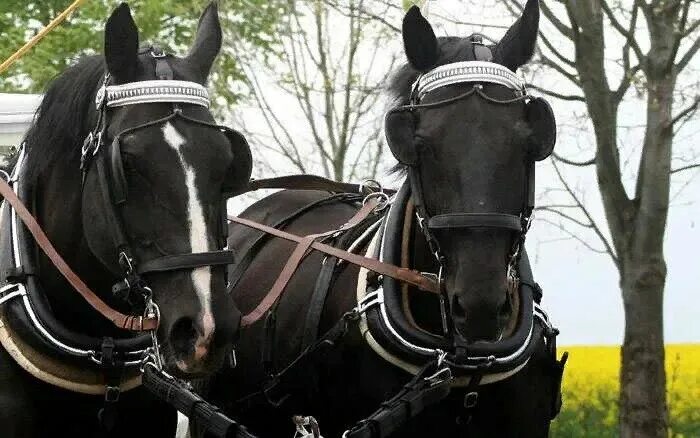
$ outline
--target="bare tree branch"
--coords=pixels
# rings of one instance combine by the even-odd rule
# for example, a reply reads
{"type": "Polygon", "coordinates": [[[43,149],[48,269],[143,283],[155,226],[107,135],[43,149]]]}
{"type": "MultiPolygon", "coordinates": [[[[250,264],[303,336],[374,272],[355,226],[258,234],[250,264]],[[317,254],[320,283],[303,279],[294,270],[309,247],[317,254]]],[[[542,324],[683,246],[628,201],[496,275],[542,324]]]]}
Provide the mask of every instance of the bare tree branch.
{"type": "Polygon", "coordinates": [[[646,62],[646,58],[635,38],[635,29],[638,5],[636,3],[633,8],[631,24],[629,29],[625,27],[618,21],[615,13],[610,8],[606,0],[600,0],[600,4],[608,19],[612,25],[626,40],[626,44],[632,48],[640,63],[646,62]]]}
{"type": "Polygon", "coordinates": [[[566,234],[571,238],[577,241],[589,250],[596,253],[601,254],[609,254],[606,250],[593,247],[592,245],[582,238],[569,230],[565,226],[560,223],[555,222],[545,218],[540,220],[553,226],[557,228],[561,231],[566,234]]]}
{"type": "Polygon", "coordinates": [[[562,100],[568,101],[572,101],[585,102],[585,98],[583,96],[573,95],[565,95],[536,85],[531,83],[527,84],[527,86],[532,89],[536,90],[546,95],[562,100]]]}
{"type": "Polygon", "coordinates": [[[693,169],[700,168],[700,163],[696,164],[694,164],[681,167],[676,169],[672,169],[669,173],[674,174],[693,169]]]}
{"type": "Polygon", "coordinates": [[[691,46],[678,62],[676,65],[676,70],[679,72],[685,69],[691,60],[697,53],[700,49],[700,38],[697,38],[691,46]]]}
{"type": "Polygon", "coordinates": [[[670,127],[676,124],[682,120],[692,117],[697,110],[700,105],[700,95],[695,97],[695,99],[693,103],[673,117],[672,121],[670,123],[670,127]]]}
{"type": "Polygon", "coordinates": [[[557,153],[553,151],[552,155],[554,159],[568,165],[580,167],[584,167],[594,165],[596,162],[596,158],[594,157],[591,159],[581,162],[570,160],[563,157],[557,153]]]}
{"type": "Polygon", "coordinates": [[[552,213],[564,218],[577,225],[584,228],[592,228],[592,224],[581,221],[577,219],[570,215],[551,207],[545,206],[540,207],[536,207],[535,210],[540,211],[552,213]]]}
{"type": "Polygon", "coordinates": [[[576,204],[580,209],[591,225],[591,228],[604,246],[608,255],[609,255],[617,267],[620,268],[620,263],[616,253],[613,247],[604,235],[601,229],[597,224],[588,210],[564,178],[554,160],[552,163],[558,177],[563,186],[576,204]]]}

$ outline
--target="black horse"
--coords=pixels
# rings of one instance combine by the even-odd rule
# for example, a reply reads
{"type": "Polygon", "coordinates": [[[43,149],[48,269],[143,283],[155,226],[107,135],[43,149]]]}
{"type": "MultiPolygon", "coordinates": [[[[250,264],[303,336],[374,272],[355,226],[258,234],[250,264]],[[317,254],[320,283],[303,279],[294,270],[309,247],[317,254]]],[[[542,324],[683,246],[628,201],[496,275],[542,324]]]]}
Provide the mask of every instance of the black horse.
{"type": "MultiPolygon", "coordinates": [[[[394,222],[404,223],[404,233],[390,239],[408,241],[392,263],[406,262],[418,270],[439,273],[434,253],[438,245],[444,272],[443,306],[434,295],[411,291],[394,300],[414,338],[452,339],[445,347],[469,356],[471,349],[486,350],[509,344],[508,334],[523,332],[512,323],[527,303],[512,296],[513,269],[519,271],[521,285],[538,298],[538,289],[528,279],[527,257],[520,252],[532,206],[534,161],[545,159],[554,147],[555,123],[547,103],[540,99],[530,99],[521,87],[504,86],[500,79],[511,75],[531,58],[538,35],[539,1],[529,0],[521,17],[498,44],[485,46],[478,36],[436,38],[431,27],[414,6],[403,20],[403,37],[408,64],[400,69],[389,86],[399,105],[387,115],[386,130],[390,146],[409,182],[398,194],[388,216],[378,214],[386,234],[394,222]],[[437,67],[462,61],[490,61],[505,67],[493,72],[492,63],[477,67],[490,76],[482,81],[471,79],[425,91],[416,80],[437,67]],[[416,225],[411,208],[399,205],[410,197],[422,220],[416,225]]],[[[334,334],[321,355],[306,356],[284,371],[307,347],[320,346],[309,341],[309,333],[324,334],[358,305],[358,267],[311,250],[287,285],[285,293],[263,318],[242,330],[237,347],[238,367],[216,376],[210,395],[255,432],[268,438],[292,435],[291,415],[315,415],[325,437],[336,437],[379,407],[403,386],[422,363],[394,344],[392,364],[369,347],[367,325],[358,330],[353,316],[348,319],[349,331],[339,338],[334,334]]],[[[481,386],[472,373],[472,387],[455,387],[449,396],[410,420],[412,405],[400,406],[400,416],[387,421],[406,422],[393,436],[410,437],[445,436],[546,436],[558,408],[561,364],[556,361],[552,327],[534,332],[527,346],[529,360],[504,371],[506,379],[481,386]]],[[[358,197],[314,191],[286,190],[267,197],[246,210],[241,217],[276,226],[301,236],[336,229],[358,210],[358,197]]],[[[287,242],[234,223],[228,244],[241,252],[239,268],[231,270],[234,298],[244,314],[257,306],[271,287],[294,247],[287,242]]],[[[329,242],[359,250],[367,246],[364,230],[373,222],[369,220],[358,230],[325,239],[329,242]]],[[[388,279],[368,276],[367,295],[382,284],[386,292],[388,279]]],[[[379,304],[365,301],[369,326],[379,304]]]]}
{"type": "Polygon", "coordinates": [[[226,251],[215,251],[225,243],[223,192],[250,178],[250,151],[242,136],[213,123],[204,86],[221,44],[221,31],[215,2],[203,12],[190,54],[181,58],[169,55],[156,48],[139,49],[139,34],[127,4],[120,4],[105,24],[105,55],[84,58],[56,78],[47,89],[15,168],[14,187],[64,259],[103,301],[120,312],[138,315],[147,310],[160,321],[156,336],[161,350],[153,351],[149,334],[136,336],[117,327],[87,304],[36,246],[21,223],[14,222],[7,204],[3,210],[1,253],[4,285],[0,298],[0,414],[0,435],[5,437],[90,436],[174,437],[176,412],[147,393],[140,385],[139,361],[146,351],[170,373],[186,378],[206,375],[218,369],[229,354],[240,316],[225,288],[226,251]]]}

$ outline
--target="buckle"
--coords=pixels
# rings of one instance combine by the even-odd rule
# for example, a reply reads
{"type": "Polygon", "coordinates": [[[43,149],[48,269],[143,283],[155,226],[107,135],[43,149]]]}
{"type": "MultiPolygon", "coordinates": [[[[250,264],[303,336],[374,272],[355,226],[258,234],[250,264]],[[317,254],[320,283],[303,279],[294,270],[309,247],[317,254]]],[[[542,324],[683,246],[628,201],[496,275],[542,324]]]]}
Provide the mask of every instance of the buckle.
{"type": "Polygon", "coordinates": [[[474,408],[476,405],[478,401],[478,392],[473,391],[466,394],[464,400],[464,408],[469,409],[474,408]]]}
{"type": "Polygon", "coordinates": [[[120,388],[115,386],[107,386],[105,392],[105,396],[104,400],[109,403],[113,403],[118,401],[120,397],[120,388]]]}
{"type": "Polygon", "coordinates": [[[430,376],[424,378],[425,381],[428,382],[429,386],[432,387],[436,386],[448,381],[452,380],[453,377],[451,369],[448,367],[443,367],[430,376]]]}
{"type": "Polygon", "coordinates": [[[474,407],[479,400],[479,393],[475,391],[472,391],[467,393],[464,397],[464,406],[466,409],[470,409],[474,407]]]}

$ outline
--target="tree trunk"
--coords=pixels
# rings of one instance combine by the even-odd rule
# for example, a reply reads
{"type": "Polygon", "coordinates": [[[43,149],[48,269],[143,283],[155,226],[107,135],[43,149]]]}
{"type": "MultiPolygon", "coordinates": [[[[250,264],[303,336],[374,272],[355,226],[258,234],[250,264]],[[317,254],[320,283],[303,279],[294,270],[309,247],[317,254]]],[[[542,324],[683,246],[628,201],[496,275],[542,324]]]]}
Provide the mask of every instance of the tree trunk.
{"type": "Polygon", "coordinates": [[[625,313],[625,335],[622,352],[620,407],[620,430],[622,438],[661,438],[667,436],[668,416],[666,401],[666,378],[664,365],[663,300],[667,269],[663,252],[663,246],[669,203],[671,151],[673,137],[672,124],[673,91],[675,87],[675,74],[651,63],[649,70],[646,134],[637,183],[634,219],[628,237],[630,241],[620,273],[625,313]]]}
{"type": "Polygon", "coordinates": [[[653,258],[643,255],[645,261],[635,257],[625,263],[626,268],[621,283],[625,313],[625,334],[622,350],[620,409],[620,434],[622,438],[636,438],[651,437],[666,438],[668,419],[665,393],[666,381],[664,365],[663,312],[663,296],[666,273],[666,266],[662,255],[653,258]]]}

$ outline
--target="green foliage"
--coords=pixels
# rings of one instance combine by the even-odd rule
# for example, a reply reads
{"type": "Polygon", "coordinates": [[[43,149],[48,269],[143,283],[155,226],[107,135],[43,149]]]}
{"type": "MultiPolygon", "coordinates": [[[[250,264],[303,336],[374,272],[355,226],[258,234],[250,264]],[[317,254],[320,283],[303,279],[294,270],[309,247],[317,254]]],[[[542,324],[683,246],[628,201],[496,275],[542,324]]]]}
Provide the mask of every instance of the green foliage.
{"type": "MultiPolygon", "coordinates": [[[[50,80],[83,55],[102,53],[104,23],[113,9],[119,4],[119,0],[89,0],[62,24],[45,37],[39,44],[16,63],[4,76],[0,84],[0,92],[41,92],[50,80]]],[[[131,0],[129,3],[140,31],[140,43],[153,42],[174,53],[184,56],[190,45],[201,13],[210,0],[131,0]]],[[[274,28],[279,19],[287,13],[287,0],[219,0],[221,20],[226,42],[233,38],[244,43],[253,50],[264,53],[274,50],[274,28]]],[[[74,0],[1,0],[0,5],[0,32],[3,36],[0,48],[0,60],[6,59],[70,4],[74,0]]],[[[229,104],[239,98],[232,90],[232,85],[243,78],[242,72],[228,50],[223,50],[211,81],[215,95],[229,104]]]]}
{"type": "Polygon", "coordinates": [[[418,6],[422,8],[428,0],[402,0],[402,5],[405,11],[406,10],[407,10],[414,5],[418,6]]]}

